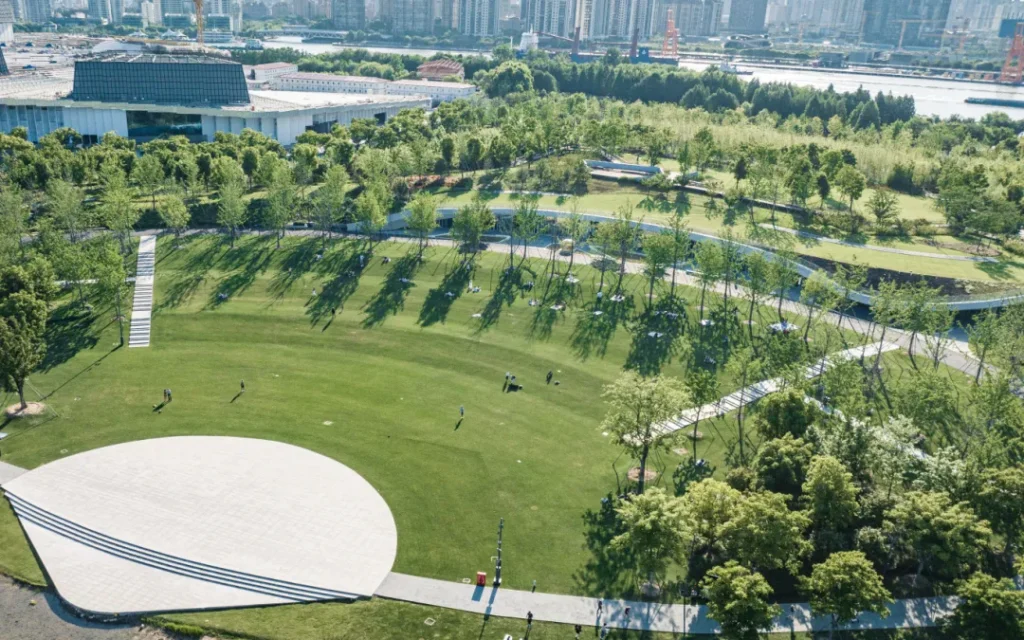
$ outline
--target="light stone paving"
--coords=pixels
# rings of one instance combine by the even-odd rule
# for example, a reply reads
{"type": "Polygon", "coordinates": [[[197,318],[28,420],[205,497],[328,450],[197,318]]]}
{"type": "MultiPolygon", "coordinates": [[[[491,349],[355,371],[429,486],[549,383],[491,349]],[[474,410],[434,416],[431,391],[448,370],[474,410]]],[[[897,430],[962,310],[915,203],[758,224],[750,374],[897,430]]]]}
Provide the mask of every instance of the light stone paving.
{"type": "MultiPolygon", "coordinates": [[[[391,573],[376,593],[380,597],[494,616],[525,619],[530,612],[539,621],[599,627],[607,624],[608,628],[642,630],[680,634],[720,634],[721,628],[708,615],[704,605],[670,604],[573,596],[469,585],[407,575],[391,573]],[[598,615],[598,602],[602,602],[602,614],[598,615]],[[628,606],[631,615],[624,615],[628,606]]],[[[888,607],[891,614],[886,618],[872,613],[861,614],[856,621],[839,627],[843,629],[893,629],[936,626],[956,608],[956,597],[931,597],[896,601],[888,607]]],[[[830,619],[825,616],[815,616],[807,602],[783,606],[783,613],[774,620],[772,629],[774,633],[829,631],[830,619]]]]}
{"type": "Polygon", "coordinates": [[[397,550],[397,532],[390,510],[381,496],[357,473],[330,458],[285,443],[245,438],[195,436],[152,439],[101,448],[52,462],[5,483],[4,489],[61,596],[76,607],[99,613],[136,613],[372,596],[390,570],[397,550]]]}
{"type": "MultiPolygon", "coordinates": [[[[680,415],[657,426],[655,431],[666,435],[690,426],[700,419],[712,418],[720,414],[730,412],[753,403],[768,395],[777,391],[785,384],[782,377],[761,381],[723,397],[716,402],[683,411],[680,415]]],[[[879,342],[850,349],[833,354],[807,367],[805,374],[807,379],[813,379],[821,375],[840,360],[865,358],[871,360],[880,353],[884,353],[898,349],[898,345],[888,342],[883,343],[879,342]]]]}
{"type": "Polygon", "coordinates": [[[155,270],[155,263],[157,239],[156,235],[142,235],[140,241],[137,262],[135,288],[128,346],[131,348],[148,347],[150,343],[151,323],[155,270]]]}
{"type": "Polygon", "coordinates": [[[1,486],[10,481],[25,473],[28,470],[0,461],[0,486],[1,486]]]}

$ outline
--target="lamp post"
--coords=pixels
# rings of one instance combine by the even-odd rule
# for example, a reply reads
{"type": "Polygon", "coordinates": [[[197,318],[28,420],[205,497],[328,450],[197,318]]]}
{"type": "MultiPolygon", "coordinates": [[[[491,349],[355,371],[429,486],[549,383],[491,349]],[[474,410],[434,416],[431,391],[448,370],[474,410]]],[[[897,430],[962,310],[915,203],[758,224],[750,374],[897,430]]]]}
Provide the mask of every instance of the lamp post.
{"type": "Polygon", "coordinates": [[[495,568],[494,586],[496,587],[501,585],[502,557],[502,546],[503,524],[503,518],[500,518],[499,523],[497,546],[497,552],[495,568]]]}

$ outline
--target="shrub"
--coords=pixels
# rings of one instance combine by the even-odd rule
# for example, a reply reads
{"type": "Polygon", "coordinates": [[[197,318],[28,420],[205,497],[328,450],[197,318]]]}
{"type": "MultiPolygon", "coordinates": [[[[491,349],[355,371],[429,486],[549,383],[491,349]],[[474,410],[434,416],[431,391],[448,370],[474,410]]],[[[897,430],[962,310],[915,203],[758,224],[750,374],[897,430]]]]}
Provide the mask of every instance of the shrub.
{"type": "Polygon", "coordinates": [[[1024,256],[1024,240],[1017,238],[1010,238],[1005,240],[1002,246],[1007,251],[1015,255],[1024,256]]]}

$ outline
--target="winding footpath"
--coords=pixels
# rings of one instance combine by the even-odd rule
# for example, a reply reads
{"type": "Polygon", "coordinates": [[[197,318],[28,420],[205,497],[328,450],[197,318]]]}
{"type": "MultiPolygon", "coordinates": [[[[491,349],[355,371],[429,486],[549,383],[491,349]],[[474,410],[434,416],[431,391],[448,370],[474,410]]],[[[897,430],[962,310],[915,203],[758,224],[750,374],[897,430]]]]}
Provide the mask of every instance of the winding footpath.
{"type": "Polygon", "coordinates": [[[841,240],[804,231],[762,223],[761,228],[793,235],[810,240],[870,251],[874,251],[897,254],[912,257],[916,257],[945,260],[981,263],[996,263],[1000,261],[993,257],[954,255],[919,251],[872,245],[862,244],[841,240]]]}
{"type": "MultiPolygon", "coordinates": [[[[677,604],[609,599],[508,589],[491,586],[483,587],[391,572],[377,589],[375,597],[490,616],[525,619],[532,613],[534,620],[563,624],[670,633],[719,634],[722,630],[709,616],[705,605],[677,604]]],[[[883,618],[875,614],[865,614],[842,629],[894,629],[938,626],[956,608],[956,597],[933,597],[899,600],[889,606],[890,616],[883,618]]],[[[828,631],[831,623],[827,617],[815,616],[808,603],[783,604],[781,614],[774,620],[772,632],[828,631]]],[[[52,598],[52,590],[47,590],[46,599],[55,613],[70,626],[93,629],[102,627],[57,611],[52,598]]],[[[0,480],[6,482],[28,470],[0,462],[0,480]]],[[[8,590],[18,590],[17,584],[0,581],[0,600],[8,590]]],[[[6,621],[0,621],[0,634],[5,633],[6,621]]]]}

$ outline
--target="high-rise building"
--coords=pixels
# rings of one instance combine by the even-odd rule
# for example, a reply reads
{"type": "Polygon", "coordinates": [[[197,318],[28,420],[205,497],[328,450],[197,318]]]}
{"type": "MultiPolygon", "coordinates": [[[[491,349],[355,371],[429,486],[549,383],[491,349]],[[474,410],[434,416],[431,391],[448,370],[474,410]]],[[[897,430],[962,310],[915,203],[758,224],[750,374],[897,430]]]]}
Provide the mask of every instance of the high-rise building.
{"type": "Polygon", "coordinates": [[[191,9],[191,0],[161,0],[160,7],[161,16],[165,17],[168,15],[184,15],[190,13],[191,9]]]}
{"type": "Polygon", "coordinates": [[[465,35],[478,36],[493,36],[499,34],[499,22],[501,17],[500,6],[500,0],[459,0],[457,22],[459,31],[465,35]]]}
{"type": "Polygon", "coordinates": [[[576,0],[523,0],[521,4],[521,21],[524,29],[568,37],[573,37],[576,21],[578,4],[576,0]]]}
{"type": "Polygon", "coordinates": [[[889,0],[865,0],[863,12],[863,25],[862,40],[869,43],[887,45],[899,48],[935,48],[940,45],[949,15],[950,0],[903,0],[896,2],[889,0]]]}
{"type": "Polygon", "coordinates": [[[124,14],[124,0],[88,0],[88,16],[93,19],[103,20],[111,24],[119,24],[124,14]]]}
{"type": "Polygon", "coordinates": [[[14,43],[13,26],[16,19],[11,0],[0,0],[0,42],[9,43],[14,43]]]}
{"type": "Polygon", "coordinates": [[[593,0],[589,36],[600,39],[601,37],[631,39],[638,29],[640,39],[649,38],[654,31],[657,13],[655,0],[593,0]]]}
{"type": "Polygon", "coordinates": [[[457,28],[458,6],[458,0],[440,0],[440,31],[445,31],[457,28]]]}
{"type": "Polygon", "coordinates": [[[764,32],[768,0],[732,0],[729,16],[728,30],[733,33],[746,34],[756,34],[764,32]]]}
{"type": "Polygon", "coordinates": [[[716,35],[719,31],[722,13],[723,4],[721,0],[669,0],[660,2],[657,7],[657,17],[654,29],[655,34],[664,33],[667,27],[667,16],[669,9],[673,11],[675,25],[681,35],[703,37],[716,35]]]}
{"type": "Polygon", "coordinates": [[[25,12],[23,17],[24,21],[31,23],[38,24],[49,22],[52,16],[52,8],[50,0],[23,0],[25,12]]]}
{"type": "Polygon", "coordinates": [[[346,30],[354,30],[364,28],[366,21],[366,11],[365,0],[333,0],[332,15],[332,20],[335,27],[346,30]]]}
{"type": "Polygon", "coordinates": [[[160,0],[143,0],[140,4],[140,13],[142,17],[144,27],[162,24],[162,17],[160,0]]]}
{"type": "Polygon", "coordinates": [[[433,32],[435,11],[434,0],[389,0],[391,14],[383,14],[381,19],[390,20],[394,33],[415,33],[420,34],[433,32]]]}

